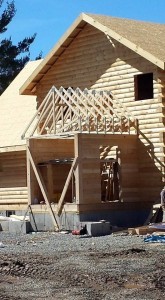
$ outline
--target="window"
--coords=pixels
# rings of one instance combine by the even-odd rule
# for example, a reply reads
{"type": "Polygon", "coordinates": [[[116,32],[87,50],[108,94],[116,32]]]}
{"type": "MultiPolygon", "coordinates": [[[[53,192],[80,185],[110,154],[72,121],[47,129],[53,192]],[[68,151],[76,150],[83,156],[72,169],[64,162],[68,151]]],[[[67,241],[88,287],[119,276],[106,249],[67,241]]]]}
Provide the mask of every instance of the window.
{"type": "Polygon", "coordinates": [[[134,76],[135,92],[135,100],[153,99],[153,73],[145,73],[147,74],[142,74],[136,75],[134,76]]]}

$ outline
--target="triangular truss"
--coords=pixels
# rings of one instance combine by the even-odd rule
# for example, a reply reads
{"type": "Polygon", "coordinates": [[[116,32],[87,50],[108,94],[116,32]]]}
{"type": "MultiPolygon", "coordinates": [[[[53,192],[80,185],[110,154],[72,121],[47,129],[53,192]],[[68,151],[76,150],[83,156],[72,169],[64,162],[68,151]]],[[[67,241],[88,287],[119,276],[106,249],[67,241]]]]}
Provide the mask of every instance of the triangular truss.
{"type": "Polygon", "coordinates": [[[53,86],[43,101],[22,135],[22,138],[33,136],[34,134],[41,135],[56,135],[73,134],[78,132],[91,133],[134,133],[137,129],[136,119],[110,91],[99,91],[86,89],[83,91],[79,88],[74,89],[70,87],[66,89],[62,87],[59,89],[53,86]]]}

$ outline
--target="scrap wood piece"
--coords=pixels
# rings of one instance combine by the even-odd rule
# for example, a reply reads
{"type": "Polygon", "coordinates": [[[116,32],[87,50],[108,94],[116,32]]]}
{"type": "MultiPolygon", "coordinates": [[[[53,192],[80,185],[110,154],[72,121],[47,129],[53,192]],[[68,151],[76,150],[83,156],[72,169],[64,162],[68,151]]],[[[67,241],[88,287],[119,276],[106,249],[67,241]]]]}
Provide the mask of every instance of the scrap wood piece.
{"type": "Polygon", "coordinates": [[[148,226],[143,226],[135,228],[135,231],[137,235],[144,235],[153,233],[155,230],[156,232],[155,228],[152,228],[148,226]]]}
{"type": "Polygon", "coordinates": [[[52,218],[52,221],[56,231],[59,231],[59,226],[54,213],[51,206],[49,202],[48,195],[48,193],[44,182],[41,175],[39,168],[37,168],[35,164],[29,148],[28,146],[27,149],[27,156],[29,159],[31,164],[37,180],[42,193],[46,204],[49,212],[52,218]]]}
{"type": "Polygon", "coordinates": [[[136,233],[135,228],[128,228],[128,233],[131,235],[135,235],[136,233]]]}
{"type": "Polygon", "coordinates": [[[138,235],[142,235],[151,234],[157,231],[164,230],[165,232],[165,226],[164,224],[164,229],[161,225],[159,226],[156,224],[151,224],[153,225],[143,226],[132,228],[128,228],[128,233],[133,235],[137,234],[138,235]]]}

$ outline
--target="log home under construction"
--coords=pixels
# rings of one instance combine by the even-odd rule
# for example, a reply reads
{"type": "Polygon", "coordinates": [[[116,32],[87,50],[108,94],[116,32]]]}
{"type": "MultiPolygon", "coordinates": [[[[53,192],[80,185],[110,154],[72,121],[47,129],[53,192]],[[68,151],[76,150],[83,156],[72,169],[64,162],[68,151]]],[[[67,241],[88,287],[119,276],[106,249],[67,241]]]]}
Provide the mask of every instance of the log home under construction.
{"type": "Polygon", "coordinates": [[[82,13],[48,55],[43,60],[29,63],[4,93],[1,97],[1,111],[3,115],[1,120],[0,177],[0,212],[13,211],[20,214],[25,211],[28,204],[33,212],[39,230],[58,228],[75,229],[79,222],[105,219],[118,226],[130,226],[143,224],[147,218],[153,204],[159,201],[160,190],[164,184],[164,151],[165,147],[164,128],[165,76],[165,25],[82,13]],[[16,133],[17,139],[14,134],[15,124],[20,120],[16,133]],[[14,120],[9,120],[15,104],[14,120]],[[14,86],[16,91],[15,100],[12,101],[14,86]],[[18,95],[19,86],[21,95],[18,95]],[[6,132],[10,133],[7,137],[6,132]]]}

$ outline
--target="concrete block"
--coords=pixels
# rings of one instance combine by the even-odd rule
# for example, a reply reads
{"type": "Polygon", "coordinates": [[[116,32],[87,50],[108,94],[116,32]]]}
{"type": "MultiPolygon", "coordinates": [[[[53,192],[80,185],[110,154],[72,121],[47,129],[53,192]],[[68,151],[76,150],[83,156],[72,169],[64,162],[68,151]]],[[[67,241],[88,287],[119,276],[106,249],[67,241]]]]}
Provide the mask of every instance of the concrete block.
{"type": "Polygon", "coordinates": [[[92,236],[98,236],[109,235],[111,232],[111,227],[110,222],[85,222],[87,229],[87,233],[92,236]]]}
{"type": "Polygon", "coordinates": [[[1,220],[0,223],[0,231],[7,231],[8,233],[9,229],[9,221],[7,220],[1,220]]]}
{"type": "Polygon", "coordinates": [[[32,231],[32,228],[30,222],[28,221],[22,222],[24,221],[9,221],[9,232],[12,233],[20,234],[21,233],[26,234],[32,231]]]}

